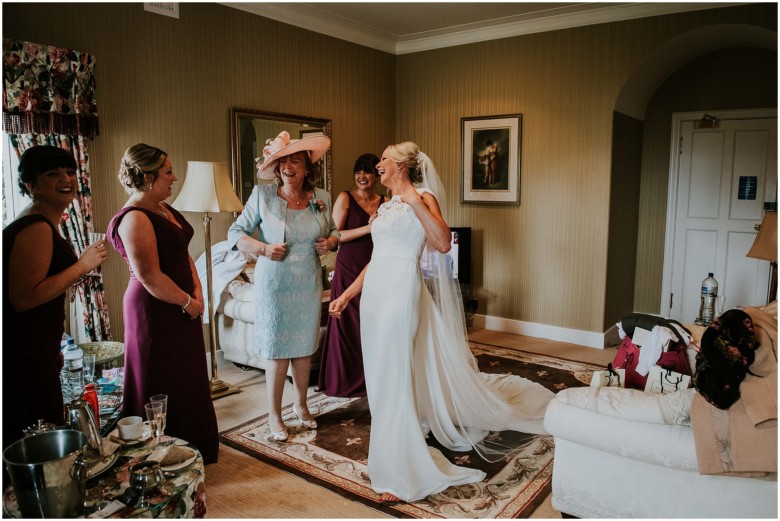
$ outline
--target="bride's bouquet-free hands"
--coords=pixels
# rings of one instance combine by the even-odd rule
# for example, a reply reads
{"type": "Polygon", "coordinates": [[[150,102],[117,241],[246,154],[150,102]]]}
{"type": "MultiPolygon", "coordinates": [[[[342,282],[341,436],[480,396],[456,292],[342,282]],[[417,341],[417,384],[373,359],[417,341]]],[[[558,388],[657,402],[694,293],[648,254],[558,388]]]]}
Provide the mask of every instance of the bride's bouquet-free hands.
{"type": "Polygon", "coordinates": [[[402,186],[396,186],[393,193],[399,196],[404,203],[414,206],[418,203],[422,203],[422,198],[412,183],[408,182],[409,183],[398,183],[402,186]]]}

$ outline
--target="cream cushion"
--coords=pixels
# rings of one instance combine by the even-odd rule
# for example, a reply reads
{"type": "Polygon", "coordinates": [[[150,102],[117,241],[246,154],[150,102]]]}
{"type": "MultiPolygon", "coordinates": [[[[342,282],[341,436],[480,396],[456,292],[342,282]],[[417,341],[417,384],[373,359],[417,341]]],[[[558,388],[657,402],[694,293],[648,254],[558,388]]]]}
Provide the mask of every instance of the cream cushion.
{"type": "Polygon", "coordinates": [[[565,389],[558,393],[555,399],[565,404],[601,414],[607,415],[626,420],[639,421],[650,423],[676,425],[690,425],[690,410],[695,390],[691,388],[677,392],[664,394],[652,393],[646,393],[640,390],[614,387],[579,387],[565,389]]]}

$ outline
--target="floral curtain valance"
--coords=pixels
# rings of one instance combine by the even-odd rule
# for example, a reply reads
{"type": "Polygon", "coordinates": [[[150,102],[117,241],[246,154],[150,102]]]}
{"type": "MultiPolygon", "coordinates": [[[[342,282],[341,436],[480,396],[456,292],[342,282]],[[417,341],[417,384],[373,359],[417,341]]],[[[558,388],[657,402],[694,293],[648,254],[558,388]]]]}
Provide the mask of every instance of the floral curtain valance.
{"type": "Polygon", "coordinates": [[[10,40],[3,38],[3,130],[12,134],[60,134],[93,137],[99,134],[98,118],[95,93],[95,57],[88,53],[28,42],[10,40]]]}

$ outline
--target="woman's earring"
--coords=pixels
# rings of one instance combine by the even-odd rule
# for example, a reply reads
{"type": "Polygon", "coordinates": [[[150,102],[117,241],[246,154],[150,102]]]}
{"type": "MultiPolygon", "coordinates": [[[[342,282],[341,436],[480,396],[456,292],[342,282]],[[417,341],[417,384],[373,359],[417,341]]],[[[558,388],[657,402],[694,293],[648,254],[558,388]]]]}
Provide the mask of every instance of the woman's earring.
{"type": "Polygon", "coordinates": [[[151,191],[153,187],[153,183],[150,182],[148,185],[147,191],[151,191]]]}

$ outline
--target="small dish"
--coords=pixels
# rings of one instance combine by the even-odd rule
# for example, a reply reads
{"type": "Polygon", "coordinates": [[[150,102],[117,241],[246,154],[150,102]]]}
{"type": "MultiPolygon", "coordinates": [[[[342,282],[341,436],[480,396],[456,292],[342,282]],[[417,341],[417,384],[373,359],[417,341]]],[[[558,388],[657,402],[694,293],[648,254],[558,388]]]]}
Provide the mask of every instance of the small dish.
{"type": "Polygon", "coordinates": [[[194,455],[189,458],[179,463],[174,464],[167,466],[161,466],[160,468],[164,471],[169,472],[179,470],[184,468],[188,466],[193,463],[196,459],[196,454],[192,454],[194,455]]]}
{"type": "Polygon", "coordinates": [[[118,455],[116,452],[103,459],[89,469],[88,478],[86,479],[91,479],[99,475],[111,467],[118,457],[118,455]]]}
{"type": "Polygon", "coordinates": [[[161,465],[161,470],[168,472],[178,470],[186,467],[194,462],[198,454],[192,449],[188,447],[183,447],[173,445],[175,446],[162,447],[158,449],[149,456],[147,460],[162,462],[170,451],[174,450],[181,453],[187,459],[167,465],[161,465]]]}

